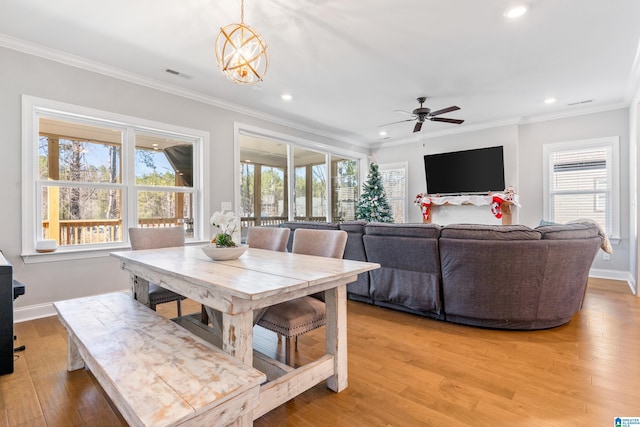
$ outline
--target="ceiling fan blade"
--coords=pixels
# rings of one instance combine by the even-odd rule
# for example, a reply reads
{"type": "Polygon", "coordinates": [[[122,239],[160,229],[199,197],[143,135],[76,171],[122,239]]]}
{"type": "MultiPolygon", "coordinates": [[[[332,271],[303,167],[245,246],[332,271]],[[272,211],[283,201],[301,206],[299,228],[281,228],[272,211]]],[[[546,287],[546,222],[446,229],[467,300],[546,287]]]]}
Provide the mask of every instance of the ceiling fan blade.
{"type": "Polygon", "coordinates": [[[450,107],[435,111],[430,113],[429,116],[431,116],[431,117],[443,114],[461,109],[457,106],[450,106],[450,107]]]}
{"type": "Polygon", "coordinates": [[[464,121],[465,120],[455,119],[445,118],[431,117],[433,118],[429,118],[429,120],[434,121],[450,123],[458,124],[462,124],[464,121]]]}
{"type": "Polygon", "coordinates": [[[421,121],[417,122],[414,128],[413,132],[415,133],[420,131],[422,126],[423,122],[419,122],[421,121]]]}
{"type": "Polygon", "coordinates": [[[416,116],[412,113],[404,110],[396,110],[398,109],[392,111],[396,112],[401,113],[413,116],[416,116]]]}
{"type": "Polygon", "coordinates": [[[417,118],[403,120],[389,123],[377,126],[380,127],[384,127],[390,125],[407,122],[416,120],[418,118],[416,117],[417,118]]]}

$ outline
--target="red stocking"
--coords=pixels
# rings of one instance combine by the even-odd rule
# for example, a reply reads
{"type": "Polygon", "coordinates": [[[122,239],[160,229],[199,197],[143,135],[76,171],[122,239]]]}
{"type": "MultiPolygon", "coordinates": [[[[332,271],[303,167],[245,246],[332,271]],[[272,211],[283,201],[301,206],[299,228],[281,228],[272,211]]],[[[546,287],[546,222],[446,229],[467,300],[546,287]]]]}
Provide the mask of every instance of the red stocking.
{"type": "Polygon", "coordinates": [[[491,211],[495,217],[499,219],[502,218],[501,204],[503,203],[503,199],[497,196],[493,196],[491,206],[491,211]]]}
{"type": "Polygon", "coordinates": [[[429,221],[430,219],[431,199],[425,199],[427,200],[422,202],[422,209],[423,217],[424,221],[429,221]]]}

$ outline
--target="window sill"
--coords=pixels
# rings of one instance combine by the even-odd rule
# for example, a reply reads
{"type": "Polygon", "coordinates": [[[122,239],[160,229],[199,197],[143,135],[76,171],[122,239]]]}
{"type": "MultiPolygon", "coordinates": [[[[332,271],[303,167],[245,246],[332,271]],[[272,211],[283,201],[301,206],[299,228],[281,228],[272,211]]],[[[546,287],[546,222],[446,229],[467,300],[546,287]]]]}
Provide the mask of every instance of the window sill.
{"type": "Polygon", "coordinates": [[[110,256],[110,252],[130,249],[130,245],[119,245],[107,247],[74,249],[66,248],[58,248],[55,252],[39,253],[35,252],[31,253],[24,253],[21,255],[25,264],[64,261],[76,260],[93,258],[106,257],[110,256]]]}
{"type": "MultiPolygon", "coordinates": [[[[109,257],[111,252],[127,250],[131,249],[130,244],[122,244],[122,245],[94,248],[84,248],[80,249],[60,248],[54,252],[40,253],[25,253],[21,254],[24,264],[30,264],[63,261],[68,261],[95,258],[109,257]]],[[[205,244],[209,241],[190,241],[184,244],[188,246],[205,244]]]]}

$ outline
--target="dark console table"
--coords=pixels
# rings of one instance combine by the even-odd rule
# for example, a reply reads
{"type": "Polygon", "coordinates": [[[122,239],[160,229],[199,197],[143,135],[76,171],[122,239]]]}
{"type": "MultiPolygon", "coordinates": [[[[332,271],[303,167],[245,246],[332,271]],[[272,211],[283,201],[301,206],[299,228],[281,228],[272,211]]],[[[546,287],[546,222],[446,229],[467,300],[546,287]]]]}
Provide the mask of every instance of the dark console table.
{"type": "Polygon", "coordinates": [[[25,286],[13,279],[13,269],[0,250],[0,375],[11,373],[14,371],[14,342],[13,319],[13,300],[25,292],[25,286]]]}

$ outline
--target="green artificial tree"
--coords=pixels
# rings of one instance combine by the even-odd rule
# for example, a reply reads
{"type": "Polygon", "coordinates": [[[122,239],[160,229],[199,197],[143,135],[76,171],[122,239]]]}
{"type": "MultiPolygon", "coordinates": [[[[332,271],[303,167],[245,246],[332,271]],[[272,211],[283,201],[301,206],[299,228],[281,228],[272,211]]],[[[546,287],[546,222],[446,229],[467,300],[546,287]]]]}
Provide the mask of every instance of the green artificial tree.
{"type": "Polygon", "coordinates": [[[391,209],[387,201],[377,163],[371,163],[368,175],[367,180],[363,185],[363,191],[358,203],[356,214],[357,220],[365,220],[371,222],[382,222],[393,223],[393,218],[391,209]]]}

